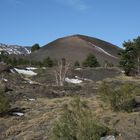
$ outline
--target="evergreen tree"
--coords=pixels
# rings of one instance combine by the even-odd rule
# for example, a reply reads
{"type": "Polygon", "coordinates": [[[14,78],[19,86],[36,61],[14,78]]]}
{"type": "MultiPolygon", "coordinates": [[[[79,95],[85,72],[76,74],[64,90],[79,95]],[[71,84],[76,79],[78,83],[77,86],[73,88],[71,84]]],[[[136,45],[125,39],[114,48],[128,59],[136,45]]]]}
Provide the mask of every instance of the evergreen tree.
{"type": "Polygon", "coordinates": [[[123,46],[125,49],[120,52],[121,59],[120,64],[120,65],[124,70],[126,75],[130,75],[131,72],[134,72],[138,74],[139,76],[140,72],[140,37],[139,37],[135,39],[132,40],[134,41],[128,40],[128,42],[124,42],[123,45],[123,46]]]}
{"type": "Polygon", "coordinates": [[[99,67],[100,65],[96,58],[93,54],[89,54],[86,59],[83,63],[83,66],[86,67],[99,67]]]}
{"type": "Polygon", "coordinates": [[[40,45],[36,43],[36,44],[33,45],[31,49],[31,53],[32,52],[36,51],[40,49],[40,45]]]}
{"type": "Polygon", "coordinates": [[[48,58],[44,59],[43,64],[44,66],[48,67],[52,67],[53,66],[53,62],[50,57],[46,57],[48,58]]]}

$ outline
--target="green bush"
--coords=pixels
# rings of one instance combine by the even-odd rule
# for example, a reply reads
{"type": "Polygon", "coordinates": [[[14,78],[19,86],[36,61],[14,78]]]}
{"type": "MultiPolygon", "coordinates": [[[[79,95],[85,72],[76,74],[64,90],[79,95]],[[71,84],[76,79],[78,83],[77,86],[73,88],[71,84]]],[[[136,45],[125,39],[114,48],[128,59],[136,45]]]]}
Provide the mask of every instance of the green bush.
{"type": "Polygon", "coordinates": [[[46,67],[53,67],[53,60],[49,57],[45,58],[43,61],[43,65],[46,67]]]}
{"type": "Polygon", "coordinates": [[[75,98],[74,100],[70,102],[70,104],[64,106],[62,115],[61,116],[57,122],[56,121],[54,128],[53,126],[53,131],[52,135],[51,140],[100,140],[100,137],[106,135],[109,130],[109,129],[97,123],[98,122],[94,119],[92,114],[85,102],[81,101],[80,100],[79,98],[75,98]]]}
{"type": "Polygon", "coordinates": [[[117,111],[124,111],[131,112],[134,107],[135,107],[135,103],[134,98],[136,94],[140,91],[138,87],[136,85],[128,83],[122,85],[118,87],[119,86],[113,87],[110,83],[110,85],[104,82],[103,82],[99,90],[100,95],[102,100],[103,101],[110,106],[112,110],[117,111]]]}
{"type": "Polygon", "coordinates": [[[4,113],[8,111],[10,107],[9,100],[4,96],[2,92],[0,92],[0,113],[4,113]]]}

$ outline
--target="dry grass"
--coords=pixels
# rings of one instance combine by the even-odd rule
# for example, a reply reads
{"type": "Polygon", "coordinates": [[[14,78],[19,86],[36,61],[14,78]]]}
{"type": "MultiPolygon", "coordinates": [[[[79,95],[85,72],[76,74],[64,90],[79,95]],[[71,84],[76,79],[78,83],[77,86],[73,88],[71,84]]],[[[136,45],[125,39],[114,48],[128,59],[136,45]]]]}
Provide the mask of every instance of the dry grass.
{"type": "MultiPolygon", "coordinates": [[[[60,115],[62,110],[62,106],[65,104],[69,103],[71,101],[72,97],[65,97],[61,98],[50,99],[46,98],[38,98],[37,100],[33,101],[24,100],[16,102],[14,106],[19,106],[22,108],[28,108],[26,112],[25,111],[25,116],[21,117],[14,117],[16,116],[0,118],[0,126],[4,121],[4,124],[7,129],[1,133],[5,140],[12,137],[16,138],[20,140],[38,140],[42,139],[47,140],[50,131],[52,127],[53,123],[60,115]]],[[[91,97],[85,98],[87,97],[81,97],[81,101],[82,100],[86,101],[88,105],[91,109],[99,121],[113,129],[117,130],[119,132],[124,136],[122,137],[131,138],[129,139],[134,138],[137,140],[136,138],[138,137],[138,133],[140,130],[139,125],[140,127],[140,118],[139,120],[140,113],[129,113],[117,112],[113,112],[107,108],[103,108],[101,104],[102,104],[99,98],[97,97],[91,97]]]]}

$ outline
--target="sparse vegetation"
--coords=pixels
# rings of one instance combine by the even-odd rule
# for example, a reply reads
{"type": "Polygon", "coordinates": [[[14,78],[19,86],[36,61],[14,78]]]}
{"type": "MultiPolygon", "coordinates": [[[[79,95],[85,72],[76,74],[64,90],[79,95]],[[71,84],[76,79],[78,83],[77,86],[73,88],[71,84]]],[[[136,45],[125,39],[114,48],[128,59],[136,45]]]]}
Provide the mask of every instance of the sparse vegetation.
{"type": "Polygon", "coordinates": [[[124,111],[131,112],[135,106],[135,103],[134,98],[137,93],[139,93],[140,90],[136,85],[128,83],[124,84],[120,86],[113,87],[111,84],[106,84],[108,83],[103,82],[99,90],[100,95],[103,102],[110,106],[112,110],[117,111],[124,111]]]}
{"type": "Polygon", "coordinates": [[[4,113],[9,110],[10,106],[9,101],[3,94],[4,93],[0,91],[0,113],[4,113]]]}
{"type": "Polygon", "coordinates": [[[53,128],[53,130],[51,140],[100,140],[100,137],[106,135],[109,131],[109,129],[108,128],[103,126],[97,122],[90,110],[89,108],[84,101],[81,101],[80,98],[75,98],[74,100],[70,102],[70,104],[64,106],[62,115],[61,116],[53,128]]]}

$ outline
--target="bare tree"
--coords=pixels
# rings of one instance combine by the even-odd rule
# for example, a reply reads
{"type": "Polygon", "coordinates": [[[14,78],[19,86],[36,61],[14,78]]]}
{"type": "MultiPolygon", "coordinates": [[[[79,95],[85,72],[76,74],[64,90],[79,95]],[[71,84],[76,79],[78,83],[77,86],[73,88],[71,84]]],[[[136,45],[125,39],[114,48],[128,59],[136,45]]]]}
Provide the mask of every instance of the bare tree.
{"type": "Polygon", "coordinates": [[[69,62],[67,61],[65,61],[67,60],[63,58],[62,60],[61,58],[61,60],[57,62],[57,65],[54,71],[55,75],[55,78],[57,86],[63,86],[64,85],[66,76],[70,70],[71,66],[69,62]]]}

